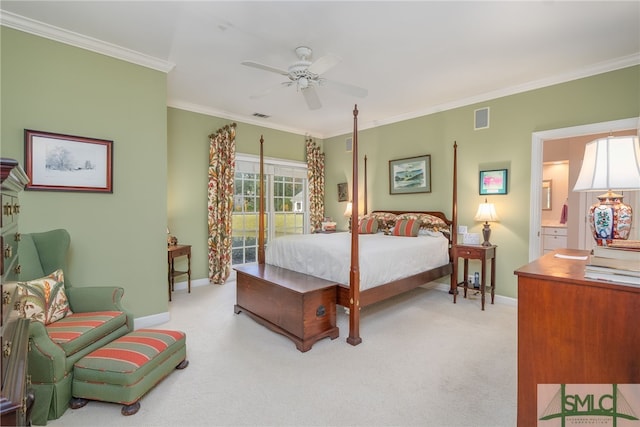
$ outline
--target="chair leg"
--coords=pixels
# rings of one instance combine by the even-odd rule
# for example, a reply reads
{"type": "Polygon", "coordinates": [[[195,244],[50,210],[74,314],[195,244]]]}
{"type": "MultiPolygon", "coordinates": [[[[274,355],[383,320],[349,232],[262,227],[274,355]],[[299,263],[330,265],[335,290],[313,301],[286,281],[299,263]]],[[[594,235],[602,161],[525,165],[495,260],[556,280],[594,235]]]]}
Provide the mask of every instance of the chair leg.
{"type": "Polygon", "coordinates": [[[186,359],[185,359],[176,366],[176,369],[184,369],[189,365],[189,361],[186,359]]]}

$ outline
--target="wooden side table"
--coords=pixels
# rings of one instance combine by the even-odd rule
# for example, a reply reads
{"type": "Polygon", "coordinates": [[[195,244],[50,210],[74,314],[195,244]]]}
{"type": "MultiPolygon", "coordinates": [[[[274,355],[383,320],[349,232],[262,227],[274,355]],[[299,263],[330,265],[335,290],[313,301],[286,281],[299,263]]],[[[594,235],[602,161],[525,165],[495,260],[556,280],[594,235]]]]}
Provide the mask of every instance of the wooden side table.
{"type": "Polygon", "coordinates": [[[191,286],[190,282],[191,276],[190,262],[191,256],[191,245],[170,245],[167,247],[168,253],[168,287],[169,301],[171,301],[171,294],[174,289],[174,285],[175,277],[186,274],[188,278],[188,291],[190,294],[191,286]],[[174,267],[174,259],[182,256],[187,256],[188,266],[187,271],[177,271],[174,267]]]}
{"type": "MultiPolygon", "coordinates": [[[[458,271],[458,262],[459,258],[464,258],[464,279],[462,283],[464,287],[464,297],[467,298],[468,280],[468,261],[471,259],[476,259],[481,261],[481,281],[480,285],[481,301],[481,310],[485,309],[486,272],[486,261],[491,259],[491,277],[490,282],[491,304],[494,304],[495,288],[495,276],[496,250],[497,246],[465,245],[456,245],[453,249],[453,254],[454,258],[453,265],[453,278],[457,283],[458,271]]],[[[456,296],[457,292],[453,292],[453,302],[456,303],[456,296]]]]}

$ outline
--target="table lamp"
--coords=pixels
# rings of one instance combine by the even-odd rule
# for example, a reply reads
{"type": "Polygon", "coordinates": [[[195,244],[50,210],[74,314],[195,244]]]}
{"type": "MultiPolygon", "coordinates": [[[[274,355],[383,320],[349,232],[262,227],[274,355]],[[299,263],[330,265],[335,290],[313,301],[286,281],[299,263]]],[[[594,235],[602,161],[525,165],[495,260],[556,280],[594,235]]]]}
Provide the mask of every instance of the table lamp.
{"type": "Polygon", "coordinates": [[[597,197],[599,201],[590,207],[588,213],[588,222],[598,246],[608,246],[615,239],[628,240],[632,222],[632,210],[630,206],[623,203],[623,195],[615,193],[611,189],[619,191],[640,189],[640,146],[637,136],[605,137],[586,144],[582,166],[573,191],[585,192],[598,191],[607,191],[597,197]]]}
{"type": "Polygon", "coordinates": [[[494,205],[492,203],[488,203],[485,197],[485,202],[480,204],[478,208],[477,212],[474,218],[475,221],[484,221],[485,223],[482,232],[484,240],[481,246],[491,246],[489,239],[491,232],[489,222],[498,222],[498,217],[496,213],[494,205]]]}
{"type": "Polygon", "coordinates": [[[351,229],[351,221],[350,219],[352,215],[352,202],[348,202],[347,206],[345,210],[344,215],[348,220],[348,226],[349,232],[351,229]]]}

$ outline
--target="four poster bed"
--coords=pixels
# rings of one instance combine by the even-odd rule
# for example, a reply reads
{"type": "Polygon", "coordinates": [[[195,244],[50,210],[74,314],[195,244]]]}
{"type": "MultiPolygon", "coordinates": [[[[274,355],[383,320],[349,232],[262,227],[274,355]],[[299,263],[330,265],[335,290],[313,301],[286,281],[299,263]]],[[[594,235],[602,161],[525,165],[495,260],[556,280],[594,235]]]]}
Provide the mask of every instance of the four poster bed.
{"type": "MultiPolygon", "coordinates": [[[[364,186],[365,202],[365,216],[360,220],[358,216],[358,152],[357,105],[354,109],[353,153],[353,215],[351,219],[351,233],[340,233],[284,236],[271,241],[266,256],[264,245],[264,195],[261,189],[259,218],[258,263],[237,267],[237,303],[234,308],[236,313],[244,312],[264,326],[293,340],[300,351],[308,351],[317,340],[327,337],[336,339],[339,333],[336,324],[336,303],[349,309],[349,335],[346,341],[355,346],[362,341],[359,330],[361,308],[390,298],[442,277],[450,276],[450,292],[456,292],[456,280],[453,276],[452,246],[456,244],[457,222],[457,147],[454,143],[453,170],[453,200],[451,221],[442,211],[375,211],[366,215],[366,185],[364,186]],[[406,235],[418,236],[416,238],[400,237],[406,235]]],[[[260,142],[260,175],[263,176],[263,138],[260,142]]]]}

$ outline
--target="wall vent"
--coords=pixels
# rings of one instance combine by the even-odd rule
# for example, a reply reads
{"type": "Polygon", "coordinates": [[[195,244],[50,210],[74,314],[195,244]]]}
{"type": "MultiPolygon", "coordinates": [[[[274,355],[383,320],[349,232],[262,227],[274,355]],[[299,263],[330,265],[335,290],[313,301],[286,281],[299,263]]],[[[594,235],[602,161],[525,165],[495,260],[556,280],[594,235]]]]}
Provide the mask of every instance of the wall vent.
{"type": "Polygon", "coordinates": [[[474,111],[474,130],[485,129],[489,128],[489,107],[483,107],[485,108],[478,109],[474,111]]]}
{"type": "Polygon", "coordinates": [[[264,114],[255,112],[254,114],[253,112],[253,116],[255,117],[264,118],[268,118],[271,116],[264,114]]]}

